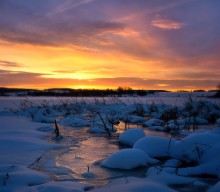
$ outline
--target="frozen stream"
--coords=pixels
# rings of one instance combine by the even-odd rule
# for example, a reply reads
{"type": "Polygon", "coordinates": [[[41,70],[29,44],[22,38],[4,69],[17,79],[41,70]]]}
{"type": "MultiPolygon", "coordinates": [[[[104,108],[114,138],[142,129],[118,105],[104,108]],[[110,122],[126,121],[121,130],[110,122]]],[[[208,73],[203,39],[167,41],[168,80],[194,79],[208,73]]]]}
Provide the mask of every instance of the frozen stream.
{"type": "MultiPolygon", "coordinates": [[[[122,148],[128,147],[118,143],[118,133],[115,133],[110,139],[106,138],[104,134],[92,134],[88,132],[88,128],[76,128],[65,126],[60,126],[63,138],[57,140],[51,139],[51,137],[48,138],[49,141],[64,145],[64,148],[56,150],[50,151],[44,157],[37,166],[36,168],[48,173],[53,176],[55,180],[75,180],[90,186],[97,186],[104,185],[108,183],[113,179],[121,177],[135,176],[136,177],[144,177],[147,168],[143,167],[132,170],[123,170],[111,169],[105,168],[101,166],[101,161],[106,158],[112,153],[122,148]]],[[[168,136],[168,134],[161,132],[150,131],[146,130],[148,134],[168,136]]],[[[124,130],[124,126],[122,123],[119,128],[120,133],[120,128],[124,130]]]]}
{"type": "MultiPolygon", "coordinates": [[[[64,146],[64,148],[50,151],[44,157],[35,168],[48,173],[57,181],[65,181],[67,180],[80,182],[92,188],[95,187],[108,184],[112,180],[118,178],[124,177],[125,179],[130,176],[139,177],[144,177],[147,169],[147,167],[143,167],[132,170],[123,170],[111,169],[105,168],[101,166],[101,161],[106,158],[112,153],[120,149],[127,147],[118,143],[118,133],[115,133],[110,139],[106,138],[104,134],[92,134],[88,132],[88,128],[76,128],[65,126],[60,126],[63,138],[55,140],[50,137],[46,138],[51,142],[55,142],[64,146]]],[[[171,136],[165,132],[151,131],[145,128],[145,133],[149,135],[157,135],[167,137],[171,136]]],[[[120,123],[119,127],[119,133],[124,129],[124,125],[120,123]]],[[[212,180],[206,180],[206,182],[212,183],[212,180]]],[[[135,127],[134,125],[130,125],[131,127],[135,127]]]]}

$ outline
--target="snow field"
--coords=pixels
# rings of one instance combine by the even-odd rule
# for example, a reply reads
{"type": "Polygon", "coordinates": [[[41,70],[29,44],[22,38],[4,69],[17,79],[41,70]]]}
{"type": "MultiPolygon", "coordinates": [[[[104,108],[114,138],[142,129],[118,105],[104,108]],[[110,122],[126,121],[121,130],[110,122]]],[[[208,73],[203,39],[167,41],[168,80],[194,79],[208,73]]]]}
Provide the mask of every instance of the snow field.
{"type": "MultiPolygon", "coordinates": [[[[90,133],[106,133],[104,127],[108,129],[112,135],[117,134],[116,129],[119,121],[123,121],[128,126],[126,131],[119,135],[118,141],[133,148],[123,149],[115,152],[102,161],[101,165],[112,169],[131,170],[138,167],[148,167],[145,178],[136,178],[130,177],[117,179],[113,179],[110,184],[99,188],[92,189],[91,191],[123,191],[127,192],[158,191],[175,191],[175,185],[185,185],[189,192],[192,186],[198,189],[207,189],[208,192],[220,191],[220,186],[219,182],[212,186],[199,180],[198,177],[210,176],[216,178],[216,181],[220,179],[220,157],[219,153],[220,147],[220,106],[205,100],[202,101],[192,100],[179,105],[174,108],[169,105],[154,103],[147,103],[143,104],[143,114],[136,110],[138,105],[122,103],[112,104],[100,103],[78,103],[71,106],[71,102],[66,106],[54,106],[38,107],[30,105],[20,110],[16,110],[12,113],[1,109],[0,114],[0,191],[9,192],[32,191],[36,192],[57,191],[63,192],[74,191],[83,191],[88,187],[78,182],[66,181],[56,182],[47,174],[34,170],[32,164],[40,157],[44,158],[44,154],[49,150],[64,147],[61,145],[47,142],[45,138],[49,136],[54,138],[53,129],[53,124],[56,118],[57,123],[77,129],[87,126],[90,133]],[[145,129],[168,132],[172,134],[172,130],[179,134],[179,138],[170,137],[152,136],[144,133],[145,129]],[[209,125],[215,123],[210,129],[189,131],[183,135],[184,130],[189,126],[209,125]],[[139,125],[140,129],[134,128],[129,128],[129,124],[139,125]],[[176,114],[173,115],[176,109],[176,114]]],[[[92,173],[89,172],[90,179],[92,179],[92,173]]],[[[141,103],[138,107],[142,107],[141,103]]]]}

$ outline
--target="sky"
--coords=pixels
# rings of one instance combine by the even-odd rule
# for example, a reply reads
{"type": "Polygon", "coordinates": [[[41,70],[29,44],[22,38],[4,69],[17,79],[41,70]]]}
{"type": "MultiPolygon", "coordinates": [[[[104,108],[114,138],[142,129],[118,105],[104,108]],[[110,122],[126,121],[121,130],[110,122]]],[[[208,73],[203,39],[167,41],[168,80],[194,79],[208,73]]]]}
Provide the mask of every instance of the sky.
{"type": "Polygon", "coordinates": [[[129,87],[137,89],[189,90],[202,89],[206,90],[215,89],[220,82],[220,0],[214,0],[85,0],[0,0],[0,87],[31,88],[40,89],[65,87],[70,88],[104,89],[108,88],[129,87]]]}

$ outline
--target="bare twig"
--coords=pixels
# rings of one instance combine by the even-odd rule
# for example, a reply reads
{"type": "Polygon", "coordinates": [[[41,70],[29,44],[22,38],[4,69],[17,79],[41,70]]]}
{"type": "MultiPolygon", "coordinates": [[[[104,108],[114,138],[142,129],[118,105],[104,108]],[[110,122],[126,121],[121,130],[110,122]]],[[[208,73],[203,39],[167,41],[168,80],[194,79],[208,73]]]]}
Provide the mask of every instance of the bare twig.
{"type": "Polygon", "coordinates": [[[10,166],[6,171],[6,173],[3,178],[3,186],[6,186],[7,185],[7,181],[8,181],[10,176],[9,173],[9,169],[13,168],[14,167],[16,166],[10,166]]]}
{"type": "Polygon", "coordinates": [[[60,135],[59,127],[58,126],[56,120],[55,121],[55,131],[56,137],[59,137],[60,135]]]}
{"type": "Polygon", "coordinates": [[[7,181],[9,178],[9,173],[7,172],[4,177],[3,180],[3,186],[6,186],[7,182],[7,181]]]}
{"type": "Polygon", "coordinates": [[[103,118],[100,113],[101,112],[97,112],[97,113],[99,116],[103,124],[105,130],[109,138],[110,136],[111,138],[111,133],[106,124],[103,118]]]}
{"type": "Polygon", "coordinates": [[[28,164],[28,168],[29,168],[39,162],[40,160],[44,155],[43,153],[41,156],[37,158],[34,162],[29,165],[28,164]]]}

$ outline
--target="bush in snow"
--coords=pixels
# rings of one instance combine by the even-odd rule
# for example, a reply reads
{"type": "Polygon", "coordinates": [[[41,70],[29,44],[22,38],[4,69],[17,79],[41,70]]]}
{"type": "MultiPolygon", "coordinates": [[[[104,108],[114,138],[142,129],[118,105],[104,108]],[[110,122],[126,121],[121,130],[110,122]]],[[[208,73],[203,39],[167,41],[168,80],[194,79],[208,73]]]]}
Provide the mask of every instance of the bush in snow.
{"type": "Polygon", "coordinates": [[[109,168],[122,169],[133,169],[142,166],[146,166],[149,164],[153,164],[159,162],[156,160],[151,158],[146,154],[142,151],[137,149],[124,149],[114,153],[103,162],[102,165],[109,168]]]}
{"type": "Polygon", "coordinates": [[[178,117],[178,111],[176,107],[175,108],[171,107],[172,108],[165,109],[160,115],[160,119],[166,122],[168,122],[170,120],[176,120],[178,117]]]}
{"type": "Polygon", "coordinates": [[[111,137],[111,131],[115,131],[114,127],[112,127],[112,124],[110,124],[107,118],[107,116],[104,116],[106,115],[99,113],[101,112],[96,112],[96,115],[93,117],[91,125],[90,132],[96,132],[101,133],[105,132],[108,136],[109,137],[111,137]]]}
{"type": "Polygon", "coordinates": [[[170,131],[178,132],[185,128],[186,121],[181,119],[177,119],[179,120],[171,120],[167,122],[166,129],[170,131]]]}
{"type": "Polygon", "coordinates": [[[133,129],[128,129],[124,132],[121,135],[120,133],[119,139],[120,143],[122,143],[128,145],[133,146],[136,141],[145,136],[145,134],[143,130],[135,128],[131,128],[133,129]]]}
{"type": "Polygon", "coordinates": [[[138,116],[144,116],[145,115],[145,111],[144,106],[142,103],[139,103],[135,104],[135,110],[132,112],[138,116]]]}

